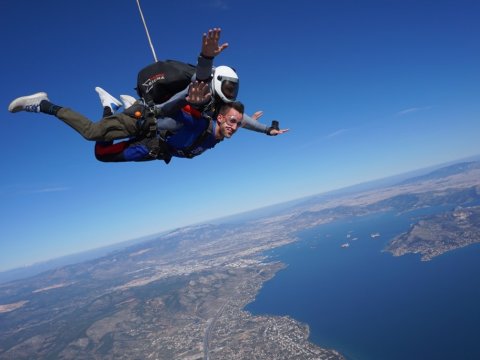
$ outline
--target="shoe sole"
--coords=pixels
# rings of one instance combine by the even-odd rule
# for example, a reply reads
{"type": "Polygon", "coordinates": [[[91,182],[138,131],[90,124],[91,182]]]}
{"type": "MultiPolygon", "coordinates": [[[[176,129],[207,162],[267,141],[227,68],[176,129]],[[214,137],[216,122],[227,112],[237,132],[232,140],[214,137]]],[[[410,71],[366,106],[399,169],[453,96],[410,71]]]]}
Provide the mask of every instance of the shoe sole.
{"type": "Polygon", "coordinates": [[[125,109],[129,108],[131,106],[136,102],[136,99],[134,97],[127,95],[120,95],[120,98],[123,103],[125,109]]]}
{"type": "Polygon", "coordinates": [[[23,102],[26,101],[42,96],[43,97],[48,98],[47,93],[43,92],[39,92],[34,94],[27,96],[20,97],[11,102],[8,108],[8,109],[11,113],[15,113],[23,110],[24,109],[23,102]]]}
{"type": "MultiPolygon", "coordinates": [[[[113,110],[116,110],[122,106],[122,103],[101,87],[95,87],[95,91],[97,92],[100,97],[101,100],[102,98],[102,96],[111,100],[111,104],[112,104],[118,108],[113,110]]],[[[109,106],[113,108],[113,106],[111,105],[109,106]]],[[[103,101],[102,104],[103,106],[103,101]]]]}

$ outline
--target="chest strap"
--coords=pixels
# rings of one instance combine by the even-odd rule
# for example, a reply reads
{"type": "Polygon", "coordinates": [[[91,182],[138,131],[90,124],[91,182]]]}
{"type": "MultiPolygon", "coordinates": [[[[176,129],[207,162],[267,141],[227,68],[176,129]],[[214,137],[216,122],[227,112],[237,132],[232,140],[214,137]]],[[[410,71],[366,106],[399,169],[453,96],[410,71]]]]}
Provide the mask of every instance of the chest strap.
{"type": "Polygon", "coordinates": [[[213,121],[204,118],[200,118],[205,122],[205,128],[203,132],[193,141],[191,145],[181,150],[177,150],[178,153],[182,155],[186,158],[192,158],[196,156],[196,154],[192,153],[193,150],[197,148],[212,134],[213,134],[213,121]]]}

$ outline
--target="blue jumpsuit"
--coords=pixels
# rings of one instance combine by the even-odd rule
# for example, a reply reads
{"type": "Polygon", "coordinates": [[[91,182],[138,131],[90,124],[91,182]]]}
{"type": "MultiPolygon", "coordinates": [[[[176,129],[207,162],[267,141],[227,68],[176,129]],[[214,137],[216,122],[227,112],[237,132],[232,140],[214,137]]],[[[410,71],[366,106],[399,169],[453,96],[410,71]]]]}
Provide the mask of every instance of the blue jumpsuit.
{"type": "Polygon", "coordinates": [[[216,122],[201,116],[199,113],[191,109],[188,106],[171,114],[168,118],[159,118],[157,121],[161,122],[166,119],[168,120],[175,132],[157,132],[156,139],[146,138],[135,138],[117,143],[109,142],[97,142],[95,146],[95,155],[98,160],[106,162],[143,161],[159,159],[164,160],[168,163],[171,157],[190,158],[199,155],[205,151],[212,148],[220,141],[215,138],[215,132],[216,122]],[[152,142],[157,145],[157,141],[161,142],[164,150],[166,150],[167,154],[162,154],[161,157],[151,157],[152,142]]]}

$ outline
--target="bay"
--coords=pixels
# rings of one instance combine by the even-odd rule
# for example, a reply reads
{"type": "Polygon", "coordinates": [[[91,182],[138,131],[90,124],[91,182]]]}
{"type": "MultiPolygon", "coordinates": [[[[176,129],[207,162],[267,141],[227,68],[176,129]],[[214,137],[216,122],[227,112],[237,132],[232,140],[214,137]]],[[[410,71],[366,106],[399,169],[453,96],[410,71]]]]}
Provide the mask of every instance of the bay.
{"type": "Polygon", "coordinates": [[[310,326],[310,340],[322,347],[333,348],[339,351],[350,360],[461,359],[480,359],[480,348],[477,341],[480,334],[480,281],[479,244],[452,251],[423,263],[418,255],[409,255],[397,257],[382,251],[388,241],[397,235],[408,230],[411,223],[420,216],[441,211],[438,207],[397,216],[393,213],[376,214],[324,225],[300,233],[301,241],[269,252],[267,255],[288,265],[264,286],[254,301],[245,308],[254,314],[287,315],[310,326]],[[381,235],[375,238],[370,235],[377,232],[381,235]],[[347,242],[351,245],[346,248],[340,246],[347,242]]]}

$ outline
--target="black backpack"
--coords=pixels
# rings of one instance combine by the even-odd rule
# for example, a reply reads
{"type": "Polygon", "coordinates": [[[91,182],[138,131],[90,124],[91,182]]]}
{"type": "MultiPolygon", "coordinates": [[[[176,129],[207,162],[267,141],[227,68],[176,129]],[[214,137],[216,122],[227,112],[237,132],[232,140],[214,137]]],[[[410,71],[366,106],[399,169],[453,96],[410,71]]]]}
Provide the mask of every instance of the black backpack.
{"type": "Polygon", "coordinates": [[[174,60],[166,60],[164,61],[158,61],[144,68],[138,73],[136,90],[139,96],[149,103],[161,104],[169,99],[175,94],[185,89],[191,81],[192,77],[195,73],[196,69],[194,65],[174,60]]]}

